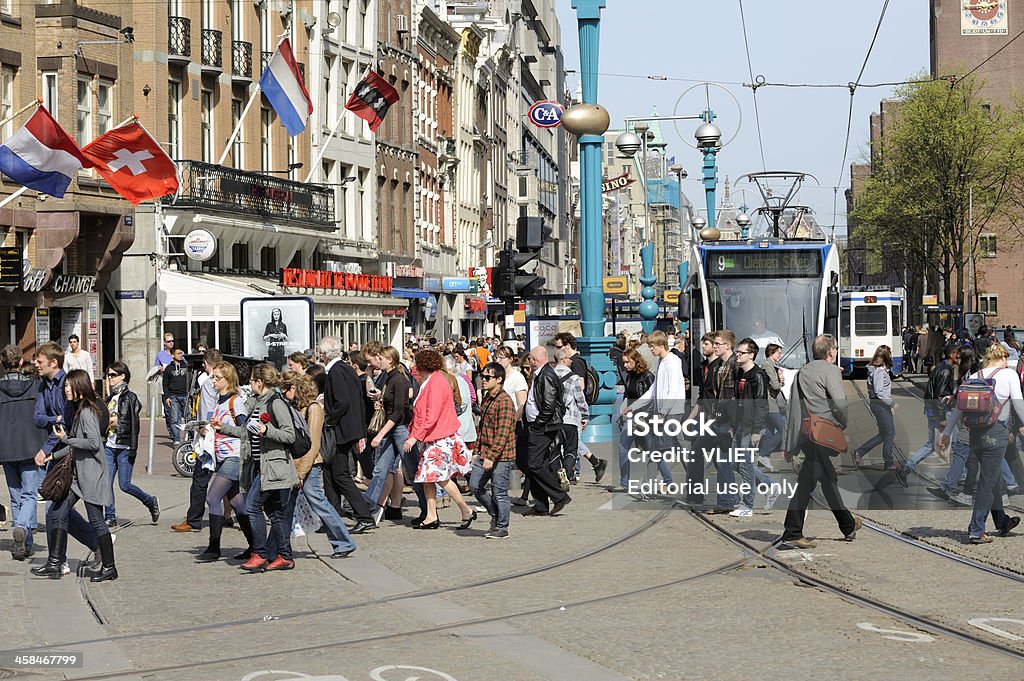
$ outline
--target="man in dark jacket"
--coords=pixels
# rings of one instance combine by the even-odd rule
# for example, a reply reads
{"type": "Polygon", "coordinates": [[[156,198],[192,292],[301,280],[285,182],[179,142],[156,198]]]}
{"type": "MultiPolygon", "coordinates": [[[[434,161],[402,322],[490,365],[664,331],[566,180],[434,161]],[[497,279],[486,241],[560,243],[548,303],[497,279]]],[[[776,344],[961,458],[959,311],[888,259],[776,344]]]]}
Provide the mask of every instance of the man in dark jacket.
{"type": "Polygon", "coordinates": [[[175,348],[173,352],[173,361],[163,370],[162,385],[166,424],[169,435],[172,439],[174,445],[178,445],[181,439],[182,428],[181,424],[183,419],[188,419],[187,409],[188,393],[188,366],[184,359],[184,351],[180,348],[175,348]]]}
{"type": "Polygon", "coordinates": [[[0,368],[4,372],[0,378],[0,430],[4,435],[4,442],[0,450],[0,456],[7,482],[11,500],[14,544],[11,557],[16,560],[24,560],[31,551],[33,531],[36,527],[37,519],[36,493],[43,476],[42,469],[35,464],[34,457],[45,440],[45,433],[33,426],[33,414],[39,387],[39,381],[21,372],[22,354],[17,346],[9,345],[0,350],[0,368]]]}
{"type": "Polygon", "coordinates": [[[902,467],[901,472],[905,475],[936,450],[935,445],[935,431],[945,428],[946,414],[952,408],[957,387],[953,369],[959,362],[959,350],[956,345],[947,346],[944,360],[933,369],[924,391],[924,412],[928,422],[928,441],[914,452],[902,467]]]}
{"type": "MultiPolygon", "coordinates": [[[[326,361],[327,381],[324,403],[325,413],[325,434],[331,429],[335,446],[335,452],[325,452],[325,468],[324,472],[325,490],[329,500],[341,514],[342,510],[341,497],[347,500],[357,521],[351,532],[359,535],[375,527],[367,502],[354,483],[351,464],[353,451],[362,452],[366,444],[367,421],[365,412],[363,387],[352,366],[342,359],[341,342],[329,336],[321,341],[319,349],[326,361]]],[[[330,442],[331,438],[325,438],[325,442],[330,442]]]]}
{"type": "Polygon", "coordinates": [[[757,484],[768,486],[766,509],[770,509],[779,495],[772,491],[775,482],[756,466],[757,449],[769,410],[769,378],[765,370],[755,363],[759,349],[757,343],[749,338],[744,338],[738,345],[736,352],[738,374],[736,391],[737,401],[734,436],[732,445],[736,454],[736,467],[750,490],[742,495],[740,506],[729,514],[735,517],[751,517],[757,484]]]}
{"type": "Polygon", "coordinates": [[[527,515],[546,515],[549,511],[549,501],[553,503],[549,514],[555,515],[571,502],[569,495],[562,491],[558,478],[549,465],[553,451],[558,451],[557,437],[561,430],[564,410],[564,390],[562,382],[548,362],[548,353],[545,346],[537,346],[530,352],[529,361],[534,370],[533,383],[524,410],[529,436],[529,446],[524,473],[530,481],[530,490],[538,504],[527,511],[527,515]]]}

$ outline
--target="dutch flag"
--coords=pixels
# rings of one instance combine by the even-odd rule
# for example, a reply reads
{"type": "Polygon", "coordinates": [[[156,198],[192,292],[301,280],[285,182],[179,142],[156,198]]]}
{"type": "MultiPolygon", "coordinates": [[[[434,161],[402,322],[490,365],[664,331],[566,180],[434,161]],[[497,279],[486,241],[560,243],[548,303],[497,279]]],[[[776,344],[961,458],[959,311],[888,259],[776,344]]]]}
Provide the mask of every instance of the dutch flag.
{"type": "Polygon", "coordinates": [[[44,107],[40,106],[21,129],[14,133],[0,148],[0,171],[16,183],[57,198],[63,197],[72,179],[80,169],[94,165],[83,156],[77,145],[58,124],[44,107]]]}
{"type": "Polygon", "coordinates": [[[260,78],[259,86],[291,136],[295,136],[305,129],[308,116],[313,113],[313,106],[293,54],[289,38],[281,42],[260,78]]]}

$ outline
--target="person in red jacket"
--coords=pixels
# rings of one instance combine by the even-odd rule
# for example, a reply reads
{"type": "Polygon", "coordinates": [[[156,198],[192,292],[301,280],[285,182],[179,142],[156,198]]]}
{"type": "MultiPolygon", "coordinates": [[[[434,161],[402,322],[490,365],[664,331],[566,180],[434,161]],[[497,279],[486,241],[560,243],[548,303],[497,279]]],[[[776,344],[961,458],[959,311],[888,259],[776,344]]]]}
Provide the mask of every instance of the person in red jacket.
{"type": "Polygon", "coordinates": [[[425,515],[412,523],[415,529],[436,529],[441,525],[437,516],[436,489],[438,485],[453,499],[462,512],[462,523],[458,529],[468,529],[477,515],[465,502],[452,476],[458,473],[466,475],[471,471],[470,452],[457,433],[460,423],[456,412],[454,395],[458,394],[457,384],[454,389],[447,373],[443,369],[443,357],[435,350],[423,350],[416,353],[415,366],[421,378],[420,389],[414,402],[412,423],[409,429],[410,435],[404,445],[404,452],[412,452],[415,446],[420,445],[421,454],[414,481],[423,484],[427,507],[425,515]]]}

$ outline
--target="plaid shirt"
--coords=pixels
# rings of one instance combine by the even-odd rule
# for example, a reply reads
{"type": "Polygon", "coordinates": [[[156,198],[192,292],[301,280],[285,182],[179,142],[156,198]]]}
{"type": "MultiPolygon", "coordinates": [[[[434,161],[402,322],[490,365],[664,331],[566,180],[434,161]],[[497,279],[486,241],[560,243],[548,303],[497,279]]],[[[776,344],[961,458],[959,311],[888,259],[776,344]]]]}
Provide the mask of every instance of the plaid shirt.
{"type": "Polygon", "coordinates": [[[515,443],[516,439],[515,435],[516,409],[512,399],[501,389],[496,396],[486,395],[481,408],[481,418],[478,430],[478,437],[474,453],[496,462],[511,461],[515,459],[516,450],[515,443]]]}

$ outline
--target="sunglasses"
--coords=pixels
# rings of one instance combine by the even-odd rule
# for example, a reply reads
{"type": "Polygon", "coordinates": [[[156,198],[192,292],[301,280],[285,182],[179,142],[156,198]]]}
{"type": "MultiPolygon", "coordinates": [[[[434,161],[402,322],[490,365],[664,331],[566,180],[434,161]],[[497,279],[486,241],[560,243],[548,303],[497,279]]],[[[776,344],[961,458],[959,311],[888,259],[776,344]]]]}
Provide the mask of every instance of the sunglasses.
{"type": "Polygon", "coordinates": [[[109,378],[111,378],[123,375],[123,374],[113,372],[109,372],[105,375],[109,378]]]}
{"type": "Polygon", "coordinates": [[[224,380],[224,377],[219,375],[214,374],[213,376],[212,374],[212,380],[224,380]]]}
{"type": "Polygon", "coordinates": [[[494,375],[489,375],[481,374],[481,378],[484,380],[488,380],[497,379],[498,377],[494,375]]]}

